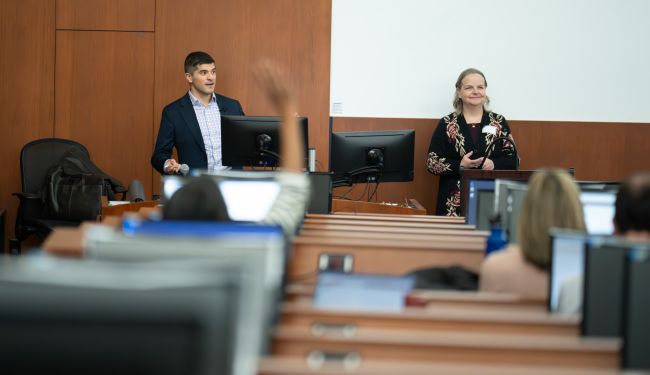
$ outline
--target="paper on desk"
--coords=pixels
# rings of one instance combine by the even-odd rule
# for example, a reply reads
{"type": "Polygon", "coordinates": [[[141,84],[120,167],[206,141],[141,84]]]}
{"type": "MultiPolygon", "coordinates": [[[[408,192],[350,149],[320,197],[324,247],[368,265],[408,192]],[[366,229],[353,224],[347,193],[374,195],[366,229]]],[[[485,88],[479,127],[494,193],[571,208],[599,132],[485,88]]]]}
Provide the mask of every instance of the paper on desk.
{"type": "Polygon", "coordinates": [[[398,312],[403,310],[406,295],[410,292],[414,284],[414,277],[360,274],[349,274],[333,272],[323,272],[319,276],[315,291],[314,305],[318,308],[327,309],[352,310],[386,312],[398,312]]]}

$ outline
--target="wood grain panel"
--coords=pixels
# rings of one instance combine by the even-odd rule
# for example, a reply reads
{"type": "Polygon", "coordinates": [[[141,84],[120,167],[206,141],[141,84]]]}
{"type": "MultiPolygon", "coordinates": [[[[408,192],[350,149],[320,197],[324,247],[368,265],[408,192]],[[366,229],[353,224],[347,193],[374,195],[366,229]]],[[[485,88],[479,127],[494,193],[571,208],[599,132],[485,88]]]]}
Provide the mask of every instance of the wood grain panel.
{"type": "Polygon", "coordinates": [[[56,0],[56,29],[94,30],[144,31],[154,31],[155,0],[56,0]]]}
{"type": "MultiPolygon", "coordinates": [[[[331,2],[327,0],[277,0],[273,1],[257,0],[228,1],[222,0],[190,0],[181,2],[173,0],[158,0],[156,4],[156,72],[155,123],[159,124],[162,107],[184,94],[188,88],[183,76],[183,60],[188,53],[195,50],[203,50],[215,57],[217,69],[217,92],[239,99],[248,115],[273,115],[272,107],[260,92],[251,74],[256,63],[263,59],[270,59],[276,62],[285,70],[296,89],[300,114],[309,117],[309,144],[317,149],[317,156],[320,165],[327,165],[328,130],[329,72],[331,2]]],[[[159,186],[155,176],[154,186],[159,186]]]]}
{"type": "Polygon", "coordinates": [[[650,124],[628,123],[559,122],[527,121],[509,121],[521,155],[521,169],[534,169],[548,167],[575,168],[575,177],[580,180],[620,181],[633,172],[650,169],[650,160],[647,156],[647,140],[650,136],[650,124]]]}
{"type": "MultiPolygon", "coordinates": [[[[4,162],[0,175],[0,206],[7,209],[5,230],[6,238],[12,238],[18,199],[10,195],[21,190],[19,153],[23,145],[33,140],[53,136],[54,96],[54,28],[55,16],[54,1],[32,0],[2,0],[0,4],[0,64],[0,158],[4,162]]],[[[0,244],[1,251],[6,244],[0,244]]]]}
{"type": "Polygon", "coordinates": [[[139,179],[144,183],[146,197],[151,194],[152,170],[149,163],[151,151],[153,120],[154,38],[152,33],[56,31],[56,89],[55,136],[77,140],[89,149],[93,162],[109,174],[127,184],[134,179],[139,179]]]}
{"type": "MultiPolygon", "coordinates": [[[[438,177],[431,174],[426,170],[425,163],[429,145],[437,121],[424,119],[385,119],[363,118],[334,118],[332,130],[336,132],[361,131],[374,131],[415,129],[414,168],[414,178],[413,182],[389,183],[383,183],[378,186],[377,201],[403,203],[406,198],[414,198],[427,209],[428,214],[434,214],[436,202],[438,182],[438,177]]],[[[345,196],[354,199],[364,196],[365,184],[359,184],[345,196]]],[[[335,189],[334,195],[345,195],[351,188],[343,187],[335,189]]],[[[375,189],[371,184],[370,188],[375,189]]]]}

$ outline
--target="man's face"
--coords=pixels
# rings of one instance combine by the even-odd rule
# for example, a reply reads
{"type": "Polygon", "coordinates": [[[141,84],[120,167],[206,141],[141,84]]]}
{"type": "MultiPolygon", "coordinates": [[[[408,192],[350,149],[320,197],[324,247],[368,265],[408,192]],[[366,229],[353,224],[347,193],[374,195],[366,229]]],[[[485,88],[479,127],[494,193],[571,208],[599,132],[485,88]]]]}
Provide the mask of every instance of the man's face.
{"type": "Polygon", "coordinates": [[[192,74],[188,73],[185,73],[186,79],[190,85],[191,89],[196,92],[202,95],[212,95],[214,91],[216,76],[216,68],[214,62],[209,64],[200,64],[196,66],[196,68],[192,74]]]}

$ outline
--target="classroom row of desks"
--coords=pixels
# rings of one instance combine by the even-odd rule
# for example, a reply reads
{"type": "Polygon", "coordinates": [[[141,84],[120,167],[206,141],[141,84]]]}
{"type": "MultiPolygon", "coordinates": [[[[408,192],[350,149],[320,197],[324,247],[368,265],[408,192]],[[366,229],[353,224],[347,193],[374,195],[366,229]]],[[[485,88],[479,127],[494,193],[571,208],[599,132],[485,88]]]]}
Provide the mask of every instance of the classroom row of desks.
{"type": "MultiPolygon", "coordinates": [[[[359,273],[402,275],[420,268],[460,266],[475,272],[479,271],[488,234],[464,223],[463,219],[416,215],[335,214],[331,215],[307,215],[301,231],[293,240],[287,278],[288,282],[277,325],[272,335],[270,353],[259,361],[259,374],[478,374],[608,374],[633,373],[620,370],[621,339],[582,338],[579,333],[580,316],[549,315],[544,301],[524,299],[514,295],[478,292],[430,291],[415,290],[409,294],[406,308],[400,312],[372,312],[319,309],[313,306],[314,288],[323,257],[347,256],[352,260],[351,271],[359,273]]],[[[52,253],[79,256],[83,254],[83,244],[78,233],[84,230],[84,226],[75,232],[63,230],[50,237],[44,247],[52,253]]],[[[119,225],[119,217],[105,217],[104,224],[119,225]]],[[[142,214],[148,214],[154,208],[141,208],[142,214]]]]}
{"type": "Polygon", "coordinates": [[[372,312],[320,309],[313,306],[314,287],[323,257],[348,256],[352,261],[351,272],[393,275],[402,275],[421,268],[459,266],[478,273],[483,259],[488,233],[465,224],[462,218],[407,215],[336,214],[332,215],[308,215],[298,236],[294,239],[288,277],[289,281],[278,325],[273,335],[271,354],[260,361],[260,374],[570,374],[609,374],[634,373],[620,370],[622,340],[614,338],[584,338],[580,336],[580,316],[548,314],[545,301],[524,299],[515,295],[478,292],[415,290],[408,295],[406,308],[400,312],[372,312]]]}

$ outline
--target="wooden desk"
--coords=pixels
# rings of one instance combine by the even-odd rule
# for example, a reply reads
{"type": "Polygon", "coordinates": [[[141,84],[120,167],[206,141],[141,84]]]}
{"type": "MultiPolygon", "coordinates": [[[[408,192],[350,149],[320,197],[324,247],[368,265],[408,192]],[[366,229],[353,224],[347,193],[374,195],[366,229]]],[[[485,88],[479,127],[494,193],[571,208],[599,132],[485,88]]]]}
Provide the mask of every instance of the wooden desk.
{"type": "Polygon", "coordinates": [[[619,357],[622,342],[618,339],[586,339],[570,336],[536,335],[439,331],[425,331],[374,329],[357,329],[353,335],[329,334],[314,336],[308,329],[301,327],[279,326],[273,336],[273,355],[304,358],[316,351],[327,353],[355,353],[365,360],[383,360],[432,362],[447,361],[462,363],[482,363],[536,366],[551,366],[617,370],[620,364],[619,357]]]}
{"type": "Polygon", "coordinates": [[[333,198],[331,210],[333,212],[351,212],[370,213],[389,214],[412,215],[426,215],[427,213],[425,208],[415,199],[409,199],[409,207],[405,205],[394,205],[383,203],[357,201],[333,198]]]}
{"type": "Polygon", "coordinates": [[[304,221],[305,224],[323,224],[346,225],[357,225],[379,227],[390,227],[395,228],[399,227],[404,228],[443,229],[470,230],[476,230],[476,226],[472,225],[449,223],[407,222],[384,221],[366,220],[354,220],[338,219],[320,218],[316,219],[310,218],[306,218],[304,221]]]}
{"type": "MultiPolygon", "coordinates": [[[[520,311],[524,310],[535,311],[543,313],[547,312],[547,304],[545,300],[526,299],[514,294],[485,292],[463,291],[443,291],[421,290],[415,289],[409,293],[407,300],[407,304],[419,306],[442,306],[448,308],[464,308],[472,310],[479,310],[485,308],[511,310],[515,308],[520,311]]],[[[285,302],[292,302],[311,303],[313,299],[315,284],[303,283],[289,284],[285,289],[285,302]]]]}
{"type": "Polygon", "coordinates": [[[312,231],[316,230],[321,231],[352,232],[361,232],[370,235],[377,233],[392,233],[422,235],[444,235],[460,237],[461,236],[484,237],[490,232],[484,231],[460,229],[418,228],[414,228],[402,226],[378,226],[356,225],[349,225],[322,223],[315,223],[307,222],[302,225],[302,231],[312,231]]]}
{"type": "Polygon", "coordinates": [[[415,222],[436,223],[465,224],[465,218],[461,217],[434,216],[426,215],[398,215],[376,214],[365,214],[336,213],[332,214],[307,214],[306,219],[329,219],[377,221],[400,222],[415,222]]]}
{"type": "Polygon", "coordinates": [[[372,239],[368,238],[346,238],[304,237],[300,236],[293,239],[293,253],[288,272],[289,280],[299,280],[304,281],[315,280],[317,272],[320,254],[327,254],[352,255],[354,264],[352,272],[399,275],[404,274],[420,268],[435,266],[445,267],[455,265],[459,265],[478,273],[484,255],[485,245],[478,241],[472,243],[457,241],[440,237],[435,241],[372,239]]]}
{"type": "Polygon", "coordinates": [[[102,218],[109,216],[116,216],[120,217],[126,212],[135,212],[139,211],[142,207],[155,207],[160,205],[161,201],[144,201],[140,202],[134,202],[125,204],[121,204],[110,206],[102,205],[101,214],[102,218]]]}
{"type": "Polygon", "coordinates": [[[322,237],[345,238],[369,238],[382,239],[405,240],[414,240],[427,241],[440,240],[440,237],[446,237],[455,241],[468,242],[477,242],[481,243],[485,246],[489,232],[485,231],[432,230],[426,230],[418,233],[408,232],[402,232],[398,230],[392,230],[388,228],[384,230],[378,231],[348,230],[344,228],[335,229],[326,227],[310,226],[307,228],[303,228],[299,234],[302,237],[322,237]]]}
{"type": "Polygon", "coordinates": [[[430,362],[410,362],[395,360],[373,360],[361,359],[360,363],[346,366],[340,361],[327,362],[320,365],[316,363],[310,366],[304,358],[274,356],[262,358],[259,363],[258,375],[638,375],[642,372],[625,371],[613,369],[606,369],[557,367],[554,365],[541,367],[508,365],[490,363],[470,364],[459,362],[444,361],[430,362]]]}
{"type": "Polygon", "coordinates": [[[408,307],[399,313],[350,311],[319,309],[307,302],[285,303],[282,308],[281,325],[289,327],[302,327],[313,332],[316,328],[323,332],[340,332],[343,327],[356,330],[368,328],[409,330],[420,332],[426,331],[445,332],[460,332],[545,335],[575,337],[579,336],[579,317],[575,316],[552,315],[541,309],[533,310],[512,305],[507,308],[495,308],[485,305],[478,309],[463,307],[452,307],[441,304],[433,304],[427,307],[408,307]]]}

